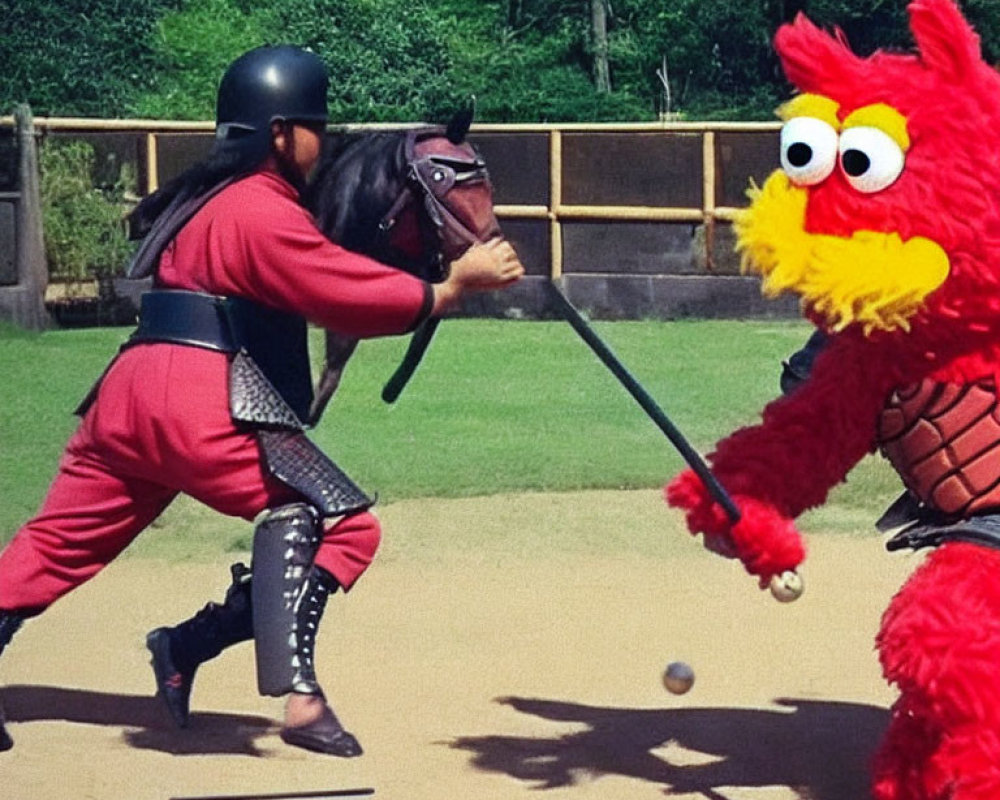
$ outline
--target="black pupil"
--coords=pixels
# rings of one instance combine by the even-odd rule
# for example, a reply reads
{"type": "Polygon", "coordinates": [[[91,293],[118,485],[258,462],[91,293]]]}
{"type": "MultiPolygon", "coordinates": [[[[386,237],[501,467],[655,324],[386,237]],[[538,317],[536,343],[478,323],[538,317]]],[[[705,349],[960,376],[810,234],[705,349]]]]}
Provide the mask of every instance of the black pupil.
{"type": "Polygon", "coordinates": [[[789,162],[792,166],[801,168],[808,164],[812,158],[813,152],[810,146],[801,142],[796,142],[790,146],[787,152],[787,157],[789,162]]]}
{"type": "Polygon", "coordinates": [[[844,171],[849,175],[855,177],[863,175],[870,167],[871,163],[869,157],[860,150],[851,149],[844,152],[842,156],[842,163],[844,171]]]}

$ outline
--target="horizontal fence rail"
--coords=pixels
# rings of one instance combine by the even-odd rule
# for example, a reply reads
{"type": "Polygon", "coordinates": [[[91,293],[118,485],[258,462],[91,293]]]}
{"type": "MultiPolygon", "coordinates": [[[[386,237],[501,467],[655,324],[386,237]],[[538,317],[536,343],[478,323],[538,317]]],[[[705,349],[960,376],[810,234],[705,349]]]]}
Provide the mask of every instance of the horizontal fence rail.
{"type": "MultiPolygon", "coordinates": [[[[529,276],[559,280],[570,274],[582,283],[628,275],[649,283],[659,277],[734,275],[730,225],[738,213],[746,186],[751,179],[761,180],[777,166],[777,138],[780,122],[686,122],[666,121],[649,123],[555,124],[473,124],[469,138],[483,151],[497,187],[495,212],[515,239],[522,237],[529,276]],[[682,253],[674,259],[679,266],[662,266],[653,255],[636,268],[609,263],[617,254],[629,255],[623,247],[608,243],[603,257],[590,243],[596,236],[594,225],[613,232],[631,246],[633,236],[645,237],[647,252],[667,248],[656,237],[672,236],[671,241],[689,239],[690,258],[682,253]],[[607,265],[581,263],[589,258],[609,260],[607,265]],[[669,234],[649,233],[659,226],[674,230],[669,234]],[[660,175],[656,185],[647,173],[660,175]]],[[[135,155],[140,195],[151,193],[210,147],[215,123],[208,121],[35,117],[34,124],[38,137],[126,137],[135,155]]],[[[330,133],[393,130],[417,126],[422,123],[330,124],[330,133]]],[[[0,131],[14,128],[14,117],[0,117],[0,131]]]]}

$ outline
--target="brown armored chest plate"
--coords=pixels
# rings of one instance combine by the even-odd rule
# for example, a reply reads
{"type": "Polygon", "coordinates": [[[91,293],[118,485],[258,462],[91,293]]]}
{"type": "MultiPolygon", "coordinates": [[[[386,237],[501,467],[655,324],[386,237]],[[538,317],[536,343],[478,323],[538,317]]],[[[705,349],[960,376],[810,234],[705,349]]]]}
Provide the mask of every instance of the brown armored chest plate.
{"type": "Polygon", "coordinates": [[[880,416],[878,426],[878,443],[910,491],[925,504],[949,515],[964,516],[1000,507],[1000,416],[996,387],[991,379],[965,385],[945,384],[925,379],[920,383],[898,389],[889,398],[880,416]]]}

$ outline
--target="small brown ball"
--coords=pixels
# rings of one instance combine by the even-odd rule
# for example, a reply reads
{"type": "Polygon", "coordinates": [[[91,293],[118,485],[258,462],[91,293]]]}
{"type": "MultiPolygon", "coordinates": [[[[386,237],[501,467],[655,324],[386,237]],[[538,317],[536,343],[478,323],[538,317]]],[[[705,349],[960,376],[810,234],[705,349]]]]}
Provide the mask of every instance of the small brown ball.
{"type": "Polygon", "coordinates": [[[690,666],[684,662],[677,661],[669,663],[663,674],[662,678],[664,687],[671,693],[680,695],[689,691],[693,685],[695,678],[694,672],[690,666]]]}

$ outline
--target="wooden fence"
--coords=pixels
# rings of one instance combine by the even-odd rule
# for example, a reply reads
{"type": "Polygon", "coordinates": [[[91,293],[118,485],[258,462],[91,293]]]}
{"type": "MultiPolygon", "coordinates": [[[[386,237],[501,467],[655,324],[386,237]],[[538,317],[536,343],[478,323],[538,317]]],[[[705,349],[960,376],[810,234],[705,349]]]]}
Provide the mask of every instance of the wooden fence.
{"type": "MultiPolygon", "coordinates": [[[[666,123],[600,124],[473,125],[470,138],[484,155],[493,178],[498,218],[526,264],[528,277],[512,290],[469,300],[463,311],[472,314],[536,317],[550,314],[541,282],[556,278],[576,305],[598,318],[746,317],[796,314],[794,302],[762,300],[755,279],[741,276],[732,250],[731,219],[742,204],[750,178],[760,182],[777,166],[778,123],[666,123]]],[[[44,117],[33,120],[43,146],[47,137],[75,137],[88,139],[110,170],[130,162],[138,175],[140,193],[149,193],[209,150],[213,133],[213,123],[140,120],[100,120],[44,117]]],[[[5,185],[4,157],[0,150],[0,269],[17,233],[5,229],[3,203],[17,202],[17,186],[5,185]]],[[[391,129],[401,125],[332,126],[331,132],[391,129]]],[[[13,119],[0,117],[0,136],[13,128],[13,119]]]]}

